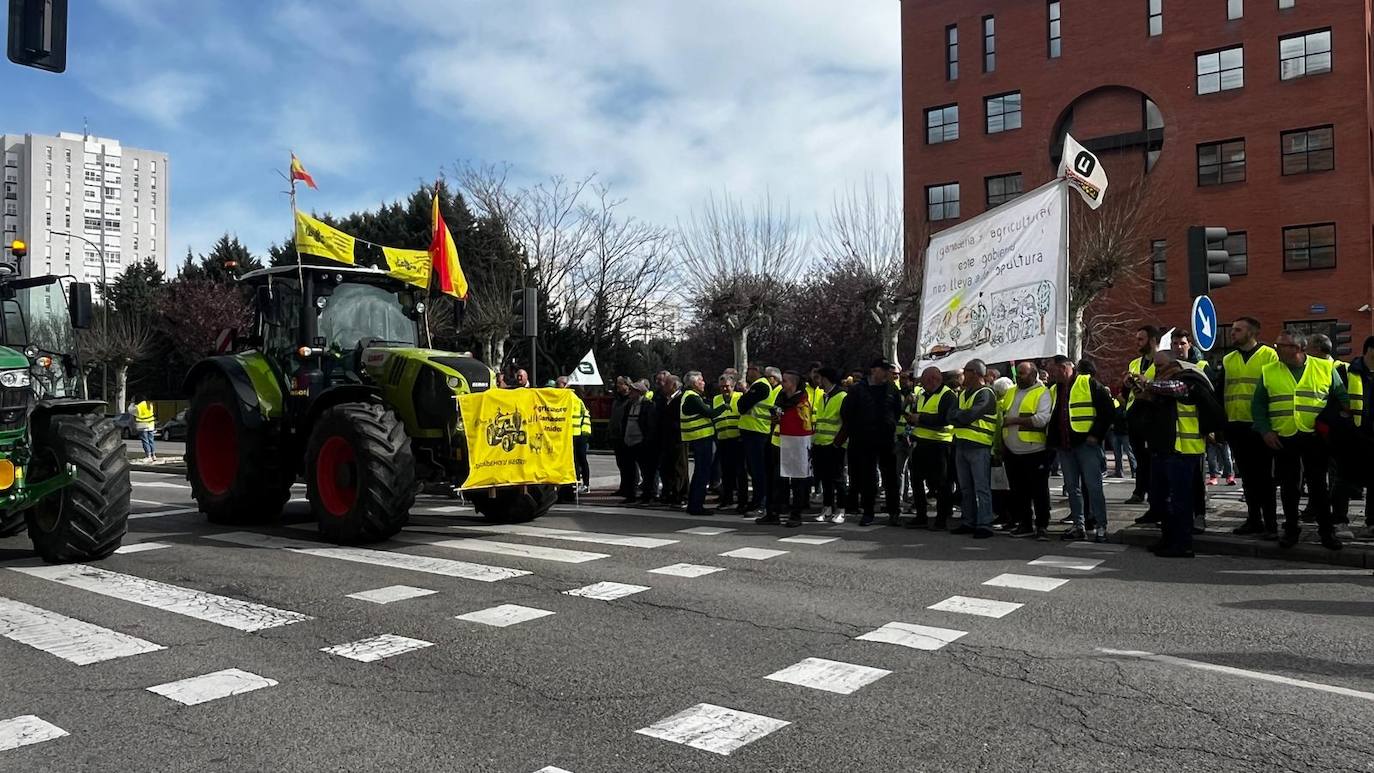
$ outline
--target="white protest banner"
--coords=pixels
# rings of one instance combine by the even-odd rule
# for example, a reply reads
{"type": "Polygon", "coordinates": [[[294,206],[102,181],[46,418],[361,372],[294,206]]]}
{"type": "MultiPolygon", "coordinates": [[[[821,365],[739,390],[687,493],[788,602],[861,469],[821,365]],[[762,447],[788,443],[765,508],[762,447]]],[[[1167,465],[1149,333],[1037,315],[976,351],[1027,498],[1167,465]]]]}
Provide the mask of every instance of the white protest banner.
{"type": "Polygon", "coordinates": [[[569,377],[569,384],[579,386],[605,386],[598,368],[593,350],[589,350],[586,356],[582,359],[569,377]]]}
{"type": "Polygon", "coordinates": [[[1070,135],[1066,133],[1058,175],[1065,178],[1078,192],[1091,209],[1097,210],[1102,204],[1108,184],[1106,172],[1095,155],[1083,147],[1070,135]]]}
{"type": "Polygon", "coordinates": [[[934,235],[926,251],[921,309],[920,345],[917,368],[935,365],[948,368],[978,357],[988,363],[1045,357],[1066,352],[1068,340],[1068,276],[1067,187],[1058,179],[1001,206],[934,235]]]}

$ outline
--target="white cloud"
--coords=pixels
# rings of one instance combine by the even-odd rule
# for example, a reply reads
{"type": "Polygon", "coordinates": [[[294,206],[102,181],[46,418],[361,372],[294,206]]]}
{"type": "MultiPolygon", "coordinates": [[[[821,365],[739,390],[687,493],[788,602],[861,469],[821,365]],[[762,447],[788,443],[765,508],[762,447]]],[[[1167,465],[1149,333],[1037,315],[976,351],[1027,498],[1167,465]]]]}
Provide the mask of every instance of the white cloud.
{"type": "Polygon", "coordinates": [[[174,71],[166,71],[144,77],[121,79],[116,83],[108,83],[100,90],[108,99],[135,115],[169,129],[180,128],[187,117],[204,105],[208,98],[209,81],[204,76],[174,71]]]}

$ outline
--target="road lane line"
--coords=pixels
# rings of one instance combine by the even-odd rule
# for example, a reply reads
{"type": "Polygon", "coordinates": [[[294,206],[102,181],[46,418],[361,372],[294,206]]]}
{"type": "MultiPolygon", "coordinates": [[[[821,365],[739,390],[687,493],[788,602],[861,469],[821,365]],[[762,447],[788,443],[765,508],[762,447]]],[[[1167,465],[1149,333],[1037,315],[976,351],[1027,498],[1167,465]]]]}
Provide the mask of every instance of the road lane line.
{"type": "Polygon", "coordinates": [[[94,593],[244,631],[257,631],[312,619],[306,615],[233,598],[79,564],[69,565],[32,567],[10,567],[14,571],[94,593]]]}
{"type": "Polygon", "coordinates": [[[277,681],[235,668],[231,668],[206,674],[150,687],[147,690],[188,706],[198,704],[278,685],[277,681]]]}
{"type": "Polygon", "coordinates": [[[371,662],[432,646],[432,642],[391,634],[383,634],[352,642],[321,648],[320,651],[361,662],[371,662]]]}
{"type": "Polygon", "coordinates": [[[463,538],[434,541],[415,535],[400,534],[393,538],[398,541],[429,546],[488,553],[506,556],[541,560],[564,563],[584,563],[604,558],[608,558],[610,554],[565,549],[517,543],[512,543],[473,538],[463,538]]]}
{"type": "Polygon", "coordinates": [[[983,583],[983,585],[998,587],[1002,587],[1043,592],[1053,591],[1067,583],[1067,579],[1005,573],[983,583]]]}
{"type": "Polygon", "coordinates": [[[895,621],[855,638],[859,640],[887,643],[914,649],[932,651],[937,650],[968,634],[964,631],[912,624],[895,621]]]}
{"type": "Polygon", "coordinates": [[[650,590],[650,587],[614,582],[604,581],[563,592],[564,594],[606,601],[611,601],[642,592],[650,590]]]}
{"type": "Polygon", "coordinates": [[[165,649],[163,646],[129,635],[6,598],[0,598],[0,636],[40,650],[78,665],[85,665],[165,649]]]}
{"type": "Polygon", "coordinates": [[[649,570],[650,573],[662,574],[690,578],[695,578],[722,571],[723,568],[704,565],[699,565],[687,563],[678,563],[658,568],[649,570]]]}
{"type": "Polygon", "coordinates": [[[174,483],[162,481],[136,481],[132,484],[137,488],[165,488],[187,490],[191,489],[190,484],[180,483],[174,483]]]}
{"type": "Polygon", "coordinates": [[[131,554],[171,547],[172,544],[153,541],[146,541],[124,545],[114,551],[117,554],[131,554]]]}
{"type": "Polygon", "coordinates": [[[1136,658],[1201,670],[1308,689],[1371,701],[1374,701],[1374,693],[1261,672],[1141,651],[1132,651],[1098,648],[1098,652],[1112,656],[1136,658]]]}
{"type": "Polygon", "coordinates": [[[678,530],[678,533],[683,533],[704,536],[716,536],[727,533],[736,531],[737,529],[720,527],[692,527],[678,530]]]}
{"type": "Polygon", "coordinates": [[[786,554],[790,551],[748,547],[744,547],[718,554],[722,557],[728,557],[755,560],[765,560],[786,554]]]}
{"type": "Polygon", "coordinates": [[[790,724],[790,722],[710,704],[701,703],[639,730],[635,733],[676,743],[722,755],[728,755],[742,747],[790,724]]]}
{"type": "Polygon", "coordinates": [[[861,665],[818,658],[806,658],[798,663],[764,677],[770,680],[793,684],[829,692],[848,695],[869,684],[893,672],[861,665]]]}
{"type": "Polygon", "coordinates": [[[779,538],[779,542],[799,544],[816,545],[820,545],[839,540],[841,538],[835,537],[825,537],[805,535],[798,535],[789,537],[779,538]]]}
{"type": "Polygon", "coordinates": [[[200,512],[197,507],[191,507],[187,508],[180,508],[160,511],[156,511],[132,513],[128,516],[130,520],[137,519],[158,517],[196,513],[200,512]]]}
{"type": "Polygon", "coordinates": [[[1029,562],[1029,565],[1038,566],[1046,566],[1061,569],[1068,569],[1080,571],[1090,571],[1103,563],[1103,559],[1092,559],[1073,556],[1046,555],[1029,562]]]}
{"type": "Polygon", "coordinates": [[[512,604],[503,604],[497,606],[459,615],[455,619],[478,623],[489,626],[502,628],[556,614],[552,611],[512,604]]]}
{"type": "Polygon", "coordinates": [[[384,604],[436,594],[438,591],[403,585],[394,585],[346,595],[346,597],[370,602],[378,604],[384,604]]]}
{"type": "Polygon", "coordinates": [[[927,607],[927,609],[994,618],[1001,618],[1021,608],[1024,604],[955,595],[927,607]]]}
{"type": "Polygon", "coordinates": [[[51,740],[69,735],[68,732],[34,715],[24,715],[0,721],[0,751],[5,751],[51,740]]]}
{"type": "Polygon", "coordinates": [[[655,548],[676,544],[678,540],[605,533],[590,532],[513,524],[493,524],[480,526],[452,526],[455,531],[518,535],[568,541],[641,548],[655,548]]]}
{"type": "Polygon", "coordinates": [[[493,582],[531,574],[527,571],[439,558],[371,549],[343,547],[326,547],[316,543],[287,539],[251,532],[233,532],[224,534],[204,535],[208,539],[255,547],[286,550],[295,553],[352,562],[486,582],[493,582]]]}

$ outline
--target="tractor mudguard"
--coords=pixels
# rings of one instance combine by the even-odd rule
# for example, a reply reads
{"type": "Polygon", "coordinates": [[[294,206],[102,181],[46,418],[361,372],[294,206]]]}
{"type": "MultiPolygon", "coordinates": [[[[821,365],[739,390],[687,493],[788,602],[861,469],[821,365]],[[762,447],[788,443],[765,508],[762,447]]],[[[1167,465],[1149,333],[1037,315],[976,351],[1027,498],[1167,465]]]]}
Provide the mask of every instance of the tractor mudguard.
{"type": "Polygon", "coordinates": [[[251,351],[237,354],[215,356],[201,360],[191,370],[183,383],[183,393],[190,398],[200,380],[211,374],[220,374],[228,381],[244,409],[243,413],[245,425],[251,428],[258,428],[263,421],[277,419],[282,415],[284,399],[282,388],[266,357],[260,352],[251,351]]]}

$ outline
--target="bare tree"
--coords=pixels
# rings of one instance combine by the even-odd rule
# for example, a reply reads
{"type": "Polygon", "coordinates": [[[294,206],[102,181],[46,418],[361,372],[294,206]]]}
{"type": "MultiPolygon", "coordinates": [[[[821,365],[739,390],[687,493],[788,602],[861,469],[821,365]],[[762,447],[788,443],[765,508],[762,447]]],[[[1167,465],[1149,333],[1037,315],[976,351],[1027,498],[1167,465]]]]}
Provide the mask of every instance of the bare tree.
{"type": "Polygon", "coordinates": [[[152,353],[155,342],[153,330],[146,317],[129,314],[113,314],[108,316],[108,326],[105,315],[98,315],[93,328],[77,332],[77,344],[87,365],[107,364],[113,373],[115,398],[111,407],[119,409],[126,404],[127,375],[129,367],[152,353]]]}
{"type": "Polygon", "coordinates": [[[921,288],[921,262],[916,255],[929,238],[924,219],[917,220],[920,230],[904,228],[904,215],[901,201],[889,180],[880,192],[871,177],[861,187],[857,186],[835,197],[828,219],[821,220],[818,214],[819,253],[840,271],[848,274],[861,289],[860,296],[869,313],[881,329],[883,355],[890,361],[897,362],[900,334],[908,319],[918,311],[921,288]]]}
{"type": "MultiPolygon", "coordinates": [[[[1159,204],[1153,196],[1149,177],[1139,176],[1124,184],[1113,183],[1112,192],[1096,212],[1090,211],[1078,196],[1070,196],[1069,354],[1076,359],[1082,355],[1089,330],[1089,307],[1110,288],[1142,281],[1149,263],[1149,236],[1156,232],[1161,216],[1159,204]]],[[[1115,323],[1130,325],[1129,320],[1115,323]]]]}
{"type": "Polygon", "coordinates": [[[768,194],[750,208],[725,193],[719,199],[711,195],[700,210],[693,210],[686,224],[679,223],[679,247],[684,269],[684,288],[705,312],[722,321],[732,336],[734,364],[742,373],[748,363],[748,342],[751,331],[768,319],[772,308],[783,300],[781,290],[792,282],[801,272],[805,247],[803,234],[787,206],[777,207],[768,194]]]}

